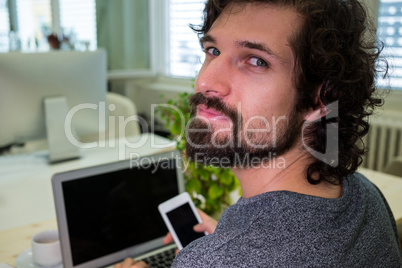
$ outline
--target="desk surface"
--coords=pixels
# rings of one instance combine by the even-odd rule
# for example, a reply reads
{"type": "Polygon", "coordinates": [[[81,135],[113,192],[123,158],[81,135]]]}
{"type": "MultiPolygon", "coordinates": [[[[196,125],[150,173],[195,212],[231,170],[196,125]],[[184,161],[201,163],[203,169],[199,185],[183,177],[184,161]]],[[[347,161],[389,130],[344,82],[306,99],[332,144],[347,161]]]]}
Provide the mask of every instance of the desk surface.
{"type": "Polygon", "coordinates": [[[4,262],[9,264],[15,266],[15,261],[19,254],[25,250],[31,247],[31,242],[30,242],[32,235],[41,231],[51,229],[57,229],[57,222],[55,218],[36,223],[35,223],[3,231],[0,231],[0,263],[4,262]]]}
{"type": "MultiPolygon", "coordinates": [[[[0,159],[0,220],[0,263],[4,262],[14,265],[16,257],[23,251],[30,247],[30,239],[33,234],[42,230],[57,228],[51,186],[50,177],[54,173],[76,168],[100,164],[115,161],[117,158],[117,149],[109,148],[86,150],[82,159],[50,166],[48,166],[46,162],[35,160],[36,154],[20,157],[20,163],[17,165],[18,157],[13,157],[5,159],[0,159]],[[13,170],[16,166],[20,166],[20,176],[7,176],[3,169],[13,170]]],[[[397,221],[402,223],[402,178],[397,177],[374,171],[363,169],[358,170],[380,188],[386,198],[397,221]]],[[[171,150],[172,146],[166,146],[163,148],[151,148],[151,143],[146,143],[142,149],[132,149],[137,153],[141,155],[145,155],[165,150],[171,150]]],[[[169,141],[156,136],[157,143],[166,145],[169,141]]]]}

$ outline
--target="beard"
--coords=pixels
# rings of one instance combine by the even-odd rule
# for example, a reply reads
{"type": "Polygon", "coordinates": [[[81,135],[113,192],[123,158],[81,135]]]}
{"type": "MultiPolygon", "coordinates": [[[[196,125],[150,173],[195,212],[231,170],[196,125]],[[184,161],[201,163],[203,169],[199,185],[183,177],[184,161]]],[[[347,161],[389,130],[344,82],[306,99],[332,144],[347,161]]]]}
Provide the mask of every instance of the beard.
{"type": "Polygon", "coordinates": [[[201,93],[196,93],[190,97],[189,102],[191,109],[191,119],[186,128],[186,155],[190,161],[206,165],[212,165],[225,168],[228,167],[237,167],[248,168],[271,160],[287,152],[293,146],[300,135],[302,121],[295,108],[289,114],[279,117],[277,121],[273,116],[272,128],[266,119],[260,116],[250,119],[247,124],[243,124],[244,120],[241,114],[241,109],[237,109],[233,107],[229,107],[220,99],[216,97],[206,97],[201,93]],[[196,116],[198,105],[204,105],[209,109],[213,109],[227,118],[230,123],[230,127],[226,128],[219,128],[219,122],[211,125],[208,120],[196,116]],[[252,119],[258,121],[253,124],[249,124],[252,119]]]}

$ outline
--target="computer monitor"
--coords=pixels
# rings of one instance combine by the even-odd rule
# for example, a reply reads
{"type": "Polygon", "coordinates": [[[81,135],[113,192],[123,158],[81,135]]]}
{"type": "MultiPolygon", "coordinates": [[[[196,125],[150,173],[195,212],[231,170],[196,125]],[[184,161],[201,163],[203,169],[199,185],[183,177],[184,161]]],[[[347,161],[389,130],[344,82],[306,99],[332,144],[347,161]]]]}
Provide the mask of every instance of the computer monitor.
{"type": "MultiPolygon", "coordinates": [[[[0,147],[13,143],[17,143],[46,138],[50,138],[54,132],[67,132],[62,128],[65,122],[65,117],[60,119],[60,114],[65,115],[65,107],[71,118],[74,138],[92,135],[105,130],[105,125],[99,123],[105,121],[105,109],[99,109],[101,103],[105,104],[106,98],[107,72],[106,53],[103,49],[95,51],[54,51],[43,53],[20,53],[16,52],[6,53],[0,53],[0,147]],[[65,100],[68,106],[64,107],[65,100]],[[75,107],[74,113],[70,112],[75,107]]],[[[64,143],[57,138],[52,140],[60,146],[64,143]]]]}

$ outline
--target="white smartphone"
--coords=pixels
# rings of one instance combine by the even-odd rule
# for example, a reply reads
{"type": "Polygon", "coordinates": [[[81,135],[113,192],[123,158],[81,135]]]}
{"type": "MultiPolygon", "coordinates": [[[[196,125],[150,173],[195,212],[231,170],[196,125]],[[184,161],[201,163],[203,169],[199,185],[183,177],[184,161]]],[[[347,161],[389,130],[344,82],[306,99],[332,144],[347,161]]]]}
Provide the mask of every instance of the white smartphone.
{"type": "Polygon", "coordinates": [[[196,232],[193,229],[194,226],[202,222],[199,213],[198,213],[194,204],[191,199],[190,195],[186,191],[160,204],[158,207],[163,219],[177,246],[180,250],[186,246],[192,241],[201,237],[208,234],[207,232],[202,233],[196,232]]]}

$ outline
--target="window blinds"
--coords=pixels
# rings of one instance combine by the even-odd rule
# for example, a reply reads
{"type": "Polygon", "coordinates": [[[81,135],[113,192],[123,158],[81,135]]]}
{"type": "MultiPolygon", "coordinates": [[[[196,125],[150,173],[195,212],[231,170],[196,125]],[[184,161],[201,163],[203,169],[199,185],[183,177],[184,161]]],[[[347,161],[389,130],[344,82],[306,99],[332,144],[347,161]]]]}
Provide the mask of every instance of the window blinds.
{"type": "Polygon", "coordinates": [[[381,0],[378,19],[378,37],[385,43],[385,47],[383,51],[383,56],[385,56],[390,64],[390,68],[389,72],[390,76],[390,80],[378,79],[378,85],[387,87],[389,86],[393,89],[402,89],[402,0],[381,0]]]}
{"type": "Polygon", "coordinates": [[[194,78],[201,66],[201,62],[204,56],[199,44],[197,34],[192,31],[189,26],[191,24],[199,26],[202,21],[202,13],[204,6],[204,1],[200,0],[169,0],[168,11],[169,16],[168,23],[169,27],[168,36],[169,43],[168,62],[168,76],[179,77],[194,78]]]}

